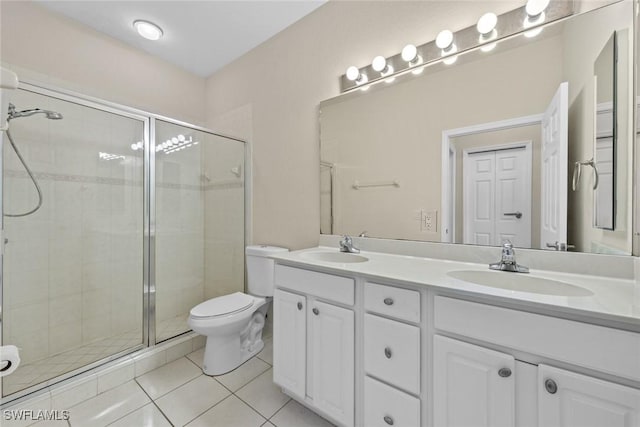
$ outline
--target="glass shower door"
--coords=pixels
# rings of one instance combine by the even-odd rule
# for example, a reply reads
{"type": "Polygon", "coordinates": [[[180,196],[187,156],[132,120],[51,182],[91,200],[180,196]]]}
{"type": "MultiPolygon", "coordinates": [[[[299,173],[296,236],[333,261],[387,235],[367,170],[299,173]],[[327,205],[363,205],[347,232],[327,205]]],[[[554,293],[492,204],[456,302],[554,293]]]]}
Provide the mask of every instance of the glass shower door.
{"type": "Polygon", "coordinates": [[[143,153],[142,146],[145,136],[145,119],[19,89],[11,97],[17,111],[38,108],[55,111],[63,115],[61,120],[49,120],[42,114],[18,117],[10,121],[10,130],[17,147],[42,190],[42,205],[35,213],[19,217],[6,216],[26,212],[38,205],[38,194],[26,170],[5,137],[3,151],[3,189],[5,244],[2,310],[2,344],[19,346],[22,363],[16,372],[2,379],[2,395],[6,396],[32,387],[90,364],[142,346],[143,342],[143,153]]]}
{"type": "Polygon", "coordinates": [[[156,173],[155,199],[156,205],[155,250],[155,325],[156,341],[159,342],[188,331],[187,319],[191,308],[203,301],[214,297],[244,290],[244,146],[242,142],[192,128],[156,119],[155,123],[156,157],[155,167],[156,173]]]}

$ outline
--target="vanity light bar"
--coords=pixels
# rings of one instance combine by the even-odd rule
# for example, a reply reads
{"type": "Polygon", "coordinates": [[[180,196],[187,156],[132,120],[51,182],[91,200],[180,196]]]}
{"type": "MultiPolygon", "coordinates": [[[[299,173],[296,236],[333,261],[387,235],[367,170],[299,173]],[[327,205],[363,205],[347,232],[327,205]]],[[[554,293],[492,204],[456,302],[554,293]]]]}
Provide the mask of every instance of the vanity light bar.
{"type": "MultiPolygon", "coordinates": [[[[452,33],[452,41],[446,49],[437,46],[436,39],[416,47],[415,55],[413,48],[408,46],[403,50],[404,58],[415,58],[412,62],[404,59],[402,52],[388,58],[376,57],[373,64],[360,68],[353,66],[349,68],[349,72],[341,76],[341,92],[347,92],[358,88],[365,89],[371,84],[383,81],[392,82],[392,77],[408,73],[419,74],[423,68],[442,59],[445,64],[452,64],[457,59],[457,55],[480,46],[483,51],[487,52],[493,49],[497,41],[522,33],[532,37],[532,28],[536,27],[536,31],[541,31],[543,25],[559,20],[573,14],[574,10],[573,2],[564,0],[551,0],[542,13],[532,18],[527,12],[526,5],[498,16],[493,29],[485,34],[481,33],[476,24],[452,33]],[[455,45],[455,49],[450,48],[455,45]]],[[[483,27],[487,20],[493,21],[493,17],[488,18],[485,13],[483,27]]],[[[440,45],[445,36],[450,36],[441,31],[440,45]]]]}

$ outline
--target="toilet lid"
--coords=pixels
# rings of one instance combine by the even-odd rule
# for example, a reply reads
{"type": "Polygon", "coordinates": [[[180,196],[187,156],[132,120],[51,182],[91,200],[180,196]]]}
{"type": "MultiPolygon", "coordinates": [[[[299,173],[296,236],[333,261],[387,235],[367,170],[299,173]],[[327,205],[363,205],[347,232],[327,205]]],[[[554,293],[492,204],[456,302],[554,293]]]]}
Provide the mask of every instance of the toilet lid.
{"type": "Polygon", "coordinates": [[[232,313],[242,311],[250,307],[254,303],[254,298],[249,295],[239,292],[214,298],[197,305],[192,309],[190,313],[192,317],[202,318],[218,316],[232,313]]]}

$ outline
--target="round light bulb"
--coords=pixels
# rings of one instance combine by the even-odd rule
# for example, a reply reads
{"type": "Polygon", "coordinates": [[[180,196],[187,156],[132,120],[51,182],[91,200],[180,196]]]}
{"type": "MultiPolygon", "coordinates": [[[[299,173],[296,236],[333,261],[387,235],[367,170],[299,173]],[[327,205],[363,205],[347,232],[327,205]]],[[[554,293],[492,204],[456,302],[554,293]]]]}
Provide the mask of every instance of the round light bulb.
{"type": "Polygon", "coordinates": [[[372,63],[372,67],[375,71],[379,72],[383,71],[386,67],[386,59],[382,56],[377,56],[373,59],[372,63]]]}
{"type": "Polygon", "coordinates": [[[436,42],[437,47],[441,49],[445,49],[449,47],[453,42],[453,33],[449,30],[443,30],[437,35],[436,42]]]}
{"type": "Polygon", "coordinates": [[[177,137],[179,141],[183,141],[185,140],[185,136],[181,134],[180,133],[177,137]]]}
{"type": "Polygon", "coordinates": [[[497,17],[495,13],[490,12],[485,14],[477,21],[477,30],[480,34],[485,35],[491,33],[495,29],[497,22],[497,17]]]}
{"type": "MultiPolygon", "coordinates": [[[[131,149],[135,151],[135,150],[139,149],[138,148],[136,143],[132,143],[134,144],[131,144],[131,149]]],[[[99,154],[102,155],[102,153],[99,154]]]]}
{"type": "Polygon", "coordinates": [[[179,141],[177,137],[173,137],[170,142],[174,143],[175,144],[179,142],[177,141],[179,141]]]}
{"type": "Polygon", "coordinates": [[[401,55],[402,59],[407,62],[411,62],[415,60],[417,57],[417,50],[416,46],[412,44],[407,44],[403,49],[401,55]]]}
{"type": "Polygon", "coordinates": [[[358,68],[354,66],[350,66],[346,71],[346,76],[348,80],[353,81],[357,80],[360,76],[360,72],[358,68]]]}
{"type": "Polygon", "coordinates": [[[133,22],[133,27],[137,30],[138,34],[146,39],[156,41],[154,40],[158,40],[162,37],[163,33],[161,28],[155,24],[151,22],[143,20],[137,20],[133,22]]]}
{"type": "Polygon", "coordinates": [[[548,6],[551,0],[528,0],[526,6],[526,12],[529,16],[533,17],[538,15],[544,11],[548,6]]]}

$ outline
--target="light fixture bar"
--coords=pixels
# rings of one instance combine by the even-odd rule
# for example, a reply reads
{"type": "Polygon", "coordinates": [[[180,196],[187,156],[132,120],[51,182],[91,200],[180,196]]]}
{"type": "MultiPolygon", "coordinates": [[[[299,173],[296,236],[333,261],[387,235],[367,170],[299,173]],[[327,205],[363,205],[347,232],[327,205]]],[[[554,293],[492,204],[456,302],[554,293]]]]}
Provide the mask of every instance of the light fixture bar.
{"type": "MultiPolygon", "coordinates": [[[[416,46],[418,55],[422,60],[410,63],[403,59],[401,52],[386,59],[386,65],[395,71],[391,74],[382,74],[374,69],[371,64],[360,68],[354,67],[350,71],[356,76],[367,76],[367,81],[358,82],[348,79],[346,74],[341,76],[341,92],[347,92],[358,88],[363,89],[372,84],[389,79],[394,76],[412,71],[416,74],[424,67],[443,59],[442,49],[437,46],[435,40],[416,46]]],[[[532,26],[524,29],[523,24],[528,17],[526,5],[498,16],[496,25],[491,34],[495,34],[495,37],[480,38],[476,23],[468,27],[452,33],[456,49],[450,56],[443,58],[450,63],[455,62],[455,56],[480,46],[492,44],[500,40],[531,30],[532,26]]],[[[536,23],[537,27],[562,19],[574,13],[574,2],[563,0],[551,0],[544,11],[544,21],[536,23]]]]}

